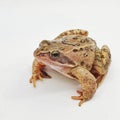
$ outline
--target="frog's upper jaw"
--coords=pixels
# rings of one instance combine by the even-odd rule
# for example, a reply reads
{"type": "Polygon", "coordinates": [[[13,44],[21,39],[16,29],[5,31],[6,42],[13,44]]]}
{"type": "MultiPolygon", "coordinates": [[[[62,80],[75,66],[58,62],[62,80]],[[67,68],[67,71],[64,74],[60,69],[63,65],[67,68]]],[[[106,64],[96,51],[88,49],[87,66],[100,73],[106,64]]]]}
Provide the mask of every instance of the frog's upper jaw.
{"type": "Polygon", "coordinates": [[[56,53],[45,52],[47,53],[40,53],[40,51],[38,55],[37,49],[34,53],[34,56],[38,62],[41,62],[45,64],[46,65],[51,67],[51,65],[54,70],[54,67],[58,67],[56,66],[61,67],[75,67],[75,63],[67,57],[63,55],[60,53],[54,52],[56,53]]]}

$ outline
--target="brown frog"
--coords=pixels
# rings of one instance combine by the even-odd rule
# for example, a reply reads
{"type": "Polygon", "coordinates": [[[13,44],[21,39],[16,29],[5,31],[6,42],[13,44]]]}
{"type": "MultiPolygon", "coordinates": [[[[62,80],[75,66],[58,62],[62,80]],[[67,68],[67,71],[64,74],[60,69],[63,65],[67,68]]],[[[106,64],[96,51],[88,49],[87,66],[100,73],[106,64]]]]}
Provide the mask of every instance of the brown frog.
{"type": "Polygon", "coordinates": [[[82,90],[77,90],[78,95],[80,96],[72,96],[72,99],[79,100],[80,100],[79,105],[79,106],[86,101],[92,98],[103,78],[106,74],[108,70],[108,67],[111,61],[111,56],[109,48],[105,45],[100,49],[97,47],[96,43],[92,38],[88,37],[88,31],[79,29],[72,29],[74,30],[69,30],[62,33],[52,41],[46,40],[44,40],[40,43],[38,48],[34,51],[34,55],[35,59],[33,63],[32,72],[32,77],[30,78],[30,82],[33,83],[34,88],[36,85],[36,80],[44,78],[51,78],[51,76],[46,73],[45,68],[46,66],[50,66],[51,68],[68,77],[77,80],[81,85],[82,90]]]}

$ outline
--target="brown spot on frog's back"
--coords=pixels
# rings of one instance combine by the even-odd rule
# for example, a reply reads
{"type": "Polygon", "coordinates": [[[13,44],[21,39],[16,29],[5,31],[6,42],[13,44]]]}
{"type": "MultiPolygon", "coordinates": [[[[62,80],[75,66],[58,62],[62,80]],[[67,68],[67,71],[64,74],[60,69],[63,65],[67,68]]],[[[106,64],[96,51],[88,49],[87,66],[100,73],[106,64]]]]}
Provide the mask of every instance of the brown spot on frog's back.
{"type": "Polygon", "coordinates": [[[78,49],[73,49],[73,52],[78,52],[78,49]]]}
{"type": "Polygon", "coordinates": [[[88,57],[88,53],[84,53],[83,55],[84,57],[88,57]]]}
{"type": "Polygon", "coordinates": [[[83,48],[80,48],[80,51],[83,51],[83,48]]]}
{"type": "Polygon", "coordinates": [[[81,61],[80,64],[82,67],[84,65],[84,61],[81,61]]]}

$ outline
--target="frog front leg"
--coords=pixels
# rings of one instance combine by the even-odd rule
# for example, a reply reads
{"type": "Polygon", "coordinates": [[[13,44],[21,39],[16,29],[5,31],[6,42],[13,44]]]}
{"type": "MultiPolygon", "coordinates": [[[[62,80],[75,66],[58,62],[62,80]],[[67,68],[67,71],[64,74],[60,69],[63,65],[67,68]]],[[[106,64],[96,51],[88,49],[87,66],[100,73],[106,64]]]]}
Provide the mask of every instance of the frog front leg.
{"type": "Polygon", "coordinates": [[[42,78],[51,78],[51,76],[46,73],[45,70],[46,65],[45,65],[42,63],[37,62],[36,58],[33,62],[32,69],[32,77],[30,79],[30,83],[33,83],[33,86],[36,87],[36,80],[39,80],[37,79],[42,80],[42,78]]]}
{"type": "Polygon", "coordinates": [[[76,78],[77,81],[81,84],[82,90],[78,91],[80,90],[76,91],[81,95],[79,96],[72,96],[72,99],[76,100],[80,100],[79,105],[80,107],[81,105],[82,104],[86,101],[92,98],[95,92],[96,92],[97,86],[96,80],[94,76],[87,70],[85,68],[79,67],[77,67],[73,69],[72,68],[71,73],[74,78],[76,78]]]}

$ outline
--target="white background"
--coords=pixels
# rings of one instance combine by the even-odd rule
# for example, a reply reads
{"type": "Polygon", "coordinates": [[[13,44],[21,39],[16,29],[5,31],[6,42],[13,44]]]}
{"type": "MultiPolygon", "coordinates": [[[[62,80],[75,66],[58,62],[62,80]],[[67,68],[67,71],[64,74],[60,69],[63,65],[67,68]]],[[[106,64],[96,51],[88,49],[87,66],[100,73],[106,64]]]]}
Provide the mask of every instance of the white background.
{"type": "Polygon", "coordinates": [[[93,0],[27,0],[0,0],[0,120],[22,120],[20,119],[29,120],[60,120],[64,119],[75,120],[116,120],[120,119],[120,52],[120,0],[99,0],[101,1],[93,0]],[[94,97],[90,101],[83,104],[82,107],[78,107],[77,105],[79,101],[75,101],[71,99],[71,95],[77,95],[76,91],[79,86],[77,82],[66,78],[50,70],[49,74],[52,75],[52,79],[44,79],[43,82],[37,81],[37,88],[33,88],[31,84],[29,84],[29,79],[31,75],[31,67],[33,59],[33,52],[38,46],[39,42],[43,39],[47,39],[51,40],[55,38],[58,34],[66,30],[75,28],[84,29],[89,30],[89,36],[96,40],[98,46],[100,47],[104,44],[106,44],[110,47],[112,56],[112,62],[110,66],[109,71],[102,85],[98,89],[94,97]]]}

